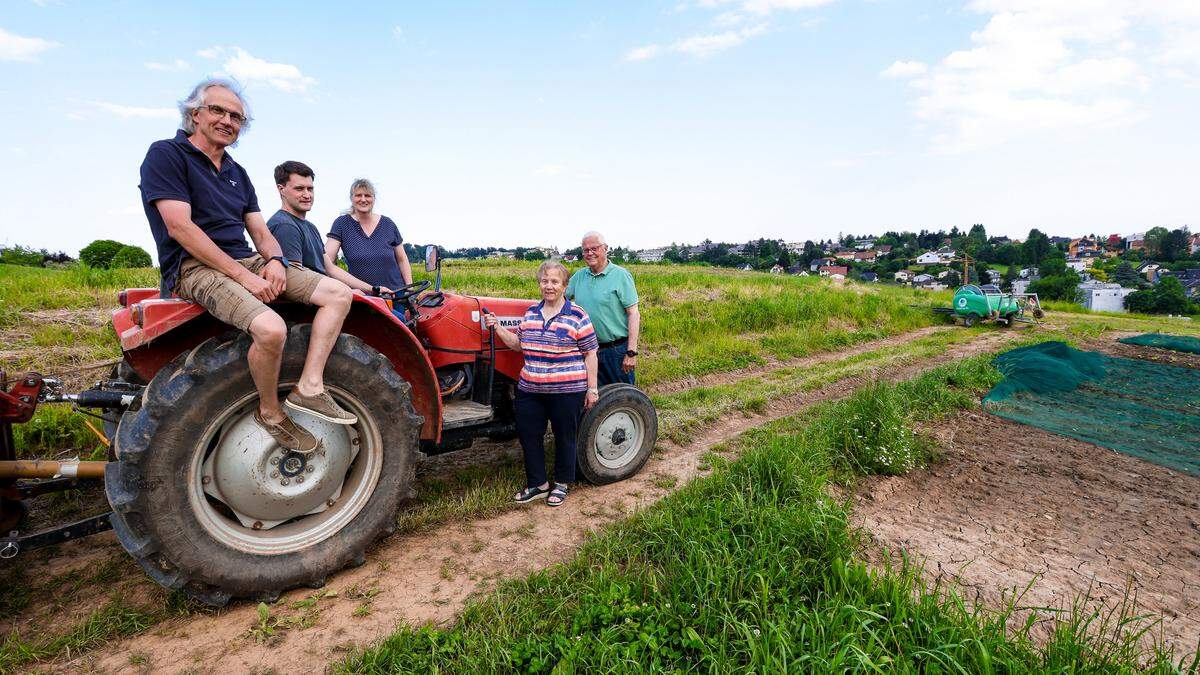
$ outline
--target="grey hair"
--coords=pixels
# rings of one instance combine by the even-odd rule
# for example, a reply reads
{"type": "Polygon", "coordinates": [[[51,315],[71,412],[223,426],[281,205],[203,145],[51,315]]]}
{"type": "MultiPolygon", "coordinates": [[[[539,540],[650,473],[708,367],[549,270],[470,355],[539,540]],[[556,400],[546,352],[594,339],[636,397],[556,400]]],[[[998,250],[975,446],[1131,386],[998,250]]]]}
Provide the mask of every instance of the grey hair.
{"type": "Polygon", "coordinates": [[[178,106],[181,116],[180,128],[189,135],[195,132],[195,124],[193,118],[193,112],[205,105],[207,90],[214,87],[222,87],[227,89],[237,96],[243,107],[243,113],[246,118],[239,130],[243,132],[249,129],[252,119],[249,105],[239,84],[229,78],[209,77],[195,86],[187,98],[179,102],[178,106]]]}
{"type": "Polygon", "coordinates": [[[568,282],[570,278],[570,270],[558,260],[546,260],[540,264],[536,274],[536,279],[540,282],[548,271],[553,270],[560,272],[564,283],[568,282]]]}
{"type": "Polygon", "coordinates": [[[597,238],[601,244],[607,245],[607,242],[603,234],[597,231],[589,231],[584,234],[581,240],[581,243],[589,238],[597,238]]]}

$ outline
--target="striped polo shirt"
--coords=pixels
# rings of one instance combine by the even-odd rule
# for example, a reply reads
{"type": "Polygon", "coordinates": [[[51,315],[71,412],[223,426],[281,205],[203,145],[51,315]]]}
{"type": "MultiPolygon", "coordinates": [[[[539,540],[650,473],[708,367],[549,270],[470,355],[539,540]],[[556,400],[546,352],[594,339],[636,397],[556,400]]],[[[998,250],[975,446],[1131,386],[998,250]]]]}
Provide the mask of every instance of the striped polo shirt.
{"type": "Polygon", "coordinates": [[[518,328],[518,335],[524,358],[518,386],[519,390],[534,393],[576,393],[587,391],[587,376],[583,353],[596,350],[599,346],[594,330],[586,311],[565,299],[561,312],[544,322],[541,312],[544,301],[528,308],[518,328]]]}

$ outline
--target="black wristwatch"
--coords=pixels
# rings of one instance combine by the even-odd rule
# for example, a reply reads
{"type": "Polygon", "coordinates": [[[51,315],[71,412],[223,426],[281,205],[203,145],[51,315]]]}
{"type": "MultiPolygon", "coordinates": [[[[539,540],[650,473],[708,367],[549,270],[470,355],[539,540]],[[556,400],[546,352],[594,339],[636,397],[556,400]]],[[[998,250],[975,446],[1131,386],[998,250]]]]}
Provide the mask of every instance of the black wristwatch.
{"type": "Polygon", "coordinates": [[[625,353],[626,356],[635,357],[639,354],[636,350],[627,350],[625,353]]]}
{"type": "Polygon", "coordinates": [[[273,256],[268,259],[268,263],[271,261],[278,260],[285,269],[289,266],[289,261],[285,257],[281,256],[273,256]]]}
{"type": "Polygon", "coordinates": [[[379,296],[380,294],[380,286],[374,284],[371,288],[371,294],[374,296],[379,296]]]}

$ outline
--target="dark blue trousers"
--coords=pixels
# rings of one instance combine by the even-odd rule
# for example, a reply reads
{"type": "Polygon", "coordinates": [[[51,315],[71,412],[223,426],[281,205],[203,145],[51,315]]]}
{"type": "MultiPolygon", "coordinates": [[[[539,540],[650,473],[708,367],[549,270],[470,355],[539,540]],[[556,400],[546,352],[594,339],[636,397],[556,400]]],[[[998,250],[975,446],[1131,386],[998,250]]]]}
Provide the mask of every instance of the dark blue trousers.
{"type": "Polygon", "coordinates": [[[599,348],[597,356],[598,366],[598,386],[602,387],[608,384],[621,383],[636,384],[634,371],[623,372],[621,367],[628,345],[627,340],[621,340],[612,346],[599,348]]]}
{"type": "Polygon", "coordinates": [[[551,425],[555,441],[555,453],[554,470],[556,482],[567,484],[575,482],[576,460],[576,436],[585,396],[585,392],[548,394],[542,393],[533,393],[517,390],[515,402],[515,420],[518,437],[522,446],[528,487],[537,487],[547,482],[544,441],[547,421],[551,425]]]}

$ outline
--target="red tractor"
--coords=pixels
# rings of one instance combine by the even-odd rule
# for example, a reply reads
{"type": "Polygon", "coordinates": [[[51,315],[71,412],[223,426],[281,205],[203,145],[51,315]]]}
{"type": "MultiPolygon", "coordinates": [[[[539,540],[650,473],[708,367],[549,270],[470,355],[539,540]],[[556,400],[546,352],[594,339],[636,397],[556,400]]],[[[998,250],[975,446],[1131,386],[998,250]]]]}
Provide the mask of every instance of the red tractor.
{"type": "MultiPolygon", "coordinates": [[[[385,299],[357,295],[326,368],[325,379],[333,398],[359,418],[354,426],[338,426],[293,410],[292,417],[322,440],[323,448],[310,458],[281,448],[251,418],[257,399],[246,362],[249,337],[222,324],[191,301],[160,298],[157,288],[124,290],[112,319],[124,356],[107,381],[79,394],[63,394],[60,383],[31,373],[11,385],[0,382],[0,521],[0,558],[112,528],[123,546],[156,582],[217,606],[235,597],[271,599],[289,588],[321,585],[328,575],[345,566],[363,564],[366,547],[395,528],[398,509],[415,494],[416,453],[436,454],[468,447],[480,435],[499,440],[515,438],[513,400],[523,356],[498,344],[481,317],[492,311],[506,324],[517,324],[531,301],[443,293],[437,247],[428,247],[425,265],[437,282],[421,281],[398,291],[393,303],[410,308],[408,323],[396,318],[385,299]],[[27,421],[39,402],[67,402],[104,411],[112,449],[109,462],[16,462],[11,424],[27,421]],[[23,514],[23,499],[102,476],[112,513],[42,532],[23,535],[15,525],[23,514]]],[[[580,422],[578,471],[589,482],[601,484],[622,480],[641,470],[657,438],[657,416],[650,399],[631,385],[609,385],[580,422]]],[[[279,374],[281,393],[292,388],[302,369],[313,311],[308,305],[282,304],[276,308],[291,326],[279,374]]]]}

